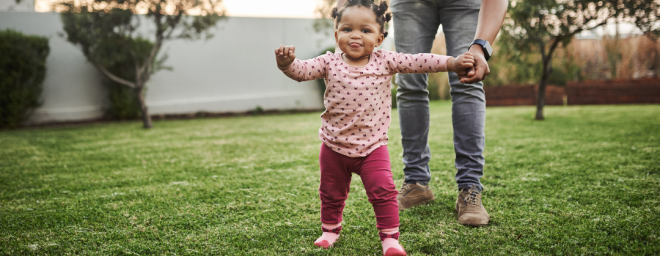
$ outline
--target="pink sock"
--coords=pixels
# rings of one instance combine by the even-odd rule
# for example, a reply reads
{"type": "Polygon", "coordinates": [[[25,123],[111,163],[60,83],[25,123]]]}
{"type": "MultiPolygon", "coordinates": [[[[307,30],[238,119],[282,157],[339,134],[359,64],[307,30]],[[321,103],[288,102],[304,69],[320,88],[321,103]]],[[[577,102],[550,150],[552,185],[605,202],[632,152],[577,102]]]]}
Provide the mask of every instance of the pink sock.
{"type": "Polygon", "coordinates": [[[403,256],[407,255],[405,251],[401,245],[400,245],[398,240],[399,236],[398,228],[393,228],[389,229],[381,229],[379,233],[381,238],[381,242],[383,247],[383,254],[386,256],[403,256]]]}
{"type": "Polygon", "coordinates": [[[327,224],[323,223],[322,225],[322,229],[323,231],[322,236],[317,239],[314,243],[314,245],[321,247],[325,249],[332,246],[336,242],[339,237],[339,235],[341,228],[341,223],[335,224],[327,224]]]}

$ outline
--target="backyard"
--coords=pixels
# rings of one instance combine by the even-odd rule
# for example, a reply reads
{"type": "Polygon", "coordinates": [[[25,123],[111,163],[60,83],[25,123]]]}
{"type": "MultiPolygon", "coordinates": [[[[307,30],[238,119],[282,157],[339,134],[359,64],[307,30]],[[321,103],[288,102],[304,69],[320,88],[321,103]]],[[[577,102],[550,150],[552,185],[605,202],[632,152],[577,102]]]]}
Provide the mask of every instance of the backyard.
{"type": "MultiPolygon", "coordinates": [[[[320,113],[156,121],[152,130],[141,129],[140,121],[0,131],[0,253],[8,255],[26,254],[55,255],[73,254],[130,255],[382,255],[373,212],[358,176],[354,176],[344,216],[342,236],[334,248],[324,251],[311,244],[320,234],[318,186],[319,174],[318,166],[320,113]]],[[[465,227],[457,223],[454,208],[457,193],[454,178],[451,103],[443,101],[432,102],[430,141],[433,156],[430,164],[433,177],[431,184],[436,201],[401,212],[401,241],[410,255],[472,254],[491,255],[660,254],[660,105],[545,107],[546,121],[534,121],[534,107],[488,108],[486,132],[484,205],[491,215],[490,225],[482,228],[465,227]]],[[[394,110],[389,147],[395,181],[399,187],[403,180],[400,136],[397,114],[394,110]]]]}

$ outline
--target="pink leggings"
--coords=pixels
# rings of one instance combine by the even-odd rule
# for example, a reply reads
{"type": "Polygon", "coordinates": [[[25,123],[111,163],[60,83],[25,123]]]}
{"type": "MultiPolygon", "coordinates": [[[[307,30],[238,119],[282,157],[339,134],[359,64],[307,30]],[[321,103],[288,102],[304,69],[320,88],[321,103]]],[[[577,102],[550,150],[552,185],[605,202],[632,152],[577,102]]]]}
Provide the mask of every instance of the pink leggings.
{"type": "Polygon", "coordinates": [[[396,199],[397,193],[392,176],[388,150],[384,144],[369,155],[365,157],[351,158],[338,153],[323,144],[320,151],[320,164],[321,176],[319,189],[321,202],[321,222],[329,224],[341,223],[343,210],[349,192],[352,172],[358,174],[362,179],[368,198],[374,209],[378,229],[395,228],[399,226],[399,217],[398,204],[396,199]]]}

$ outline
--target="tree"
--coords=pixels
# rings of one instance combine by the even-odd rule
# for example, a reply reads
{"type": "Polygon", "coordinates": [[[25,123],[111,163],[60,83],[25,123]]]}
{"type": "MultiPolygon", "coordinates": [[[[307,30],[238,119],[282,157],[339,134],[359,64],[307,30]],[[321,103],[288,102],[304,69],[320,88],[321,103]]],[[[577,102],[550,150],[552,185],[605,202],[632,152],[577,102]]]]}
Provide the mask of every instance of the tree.
{"type": "Polygon", "coordinates": [[[536,120],[544,120],[543,111],[546,85],[552,71],[552,57],[558,47],[568,44],[575,35],[583,31],[593,29],[606,24],[608,20],[621,14],[622,4],[616,1],[586,0],[526,0],[522,1],[511,1],[508,9],[507,18],[502,28],[503,36],[515,44],[516,49],[522,52],[540,51],[542,64],[541,78],[538,86],[536,120]]]}
{"type": "Polygon", "coordinates": [[[145,101],[145,87],[151,76],[157,71],[165,68],[163,64],[166,58],[164,56],[157,58],[164,43],[171,40],[182,39],[193,40],[212,37],[210,31],[224,15],[224,10],[221,5],[221,0],[101,0],[87,1],[67,0],[55,7],[60,11],[66,38],[69,42],[80,48],[87,60],[99,71],[109,79],[130,88],[135,92],[140,108],[144,128],[152,128],[151,119],[145,101]],[[115,50],[117,45],[122,46],[128,54],[135,72],[131,75],[132,79],[111,72],[108,68],[125,59],[127,56],[119,56],[115,50]],[[149,31],[153,35],[144,37],[139,32],[149,31]],[[150,47],[150,49],[139,49],[135,47],[150,47]],[[145,40],[151,43],[137,43],[145,40]],[[148,27],[145,23],[151,23],[152,27],[148,27]],[[137,54],[143,52],[147,54],[137,54]]]}
{"type": "Polygon", "coordinates": [[[636,27],[640,29],[642,33],[655,42],[657,42],[658,37],[660,37],[660,4],[659,0],[630,0],[625,2],[626,14],[631,17],[636,27]]]}

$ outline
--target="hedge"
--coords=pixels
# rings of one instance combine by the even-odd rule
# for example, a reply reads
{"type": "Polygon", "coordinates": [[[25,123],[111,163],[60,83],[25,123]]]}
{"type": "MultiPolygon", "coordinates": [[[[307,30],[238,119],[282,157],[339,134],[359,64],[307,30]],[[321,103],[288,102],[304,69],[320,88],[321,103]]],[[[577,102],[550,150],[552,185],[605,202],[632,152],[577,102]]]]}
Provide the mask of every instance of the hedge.
{"type": "Polygon", "coordinates": [[[26,35],[13,30],[0,31],[0,128],[12,128],[17,127],[26,122],[34,109],[42,105],[41,97],[42,87],[46,72],[46,60],[50,51],[48,39],[40,36],[26,35]]]}

